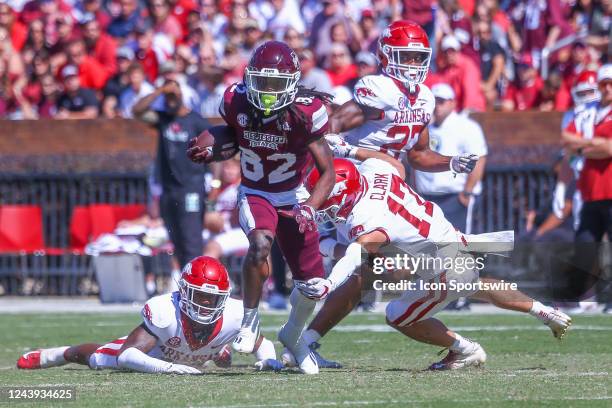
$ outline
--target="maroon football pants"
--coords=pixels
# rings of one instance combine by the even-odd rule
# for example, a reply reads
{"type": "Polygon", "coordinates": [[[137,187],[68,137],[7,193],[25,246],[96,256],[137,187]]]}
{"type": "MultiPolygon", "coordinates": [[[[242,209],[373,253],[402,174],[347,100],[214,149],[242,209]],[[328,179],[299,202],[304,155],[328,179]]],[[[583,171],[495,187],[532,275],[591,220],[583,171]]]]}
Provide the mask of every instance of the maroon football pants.
{"type": "Polygon", "coordinates": [[[253,195],[247,195],[239,202],[239,212],[240,224],[245,234],[249,235],[252,230],[266,230],[271,232],[277,239],[278,244],[291,270],[294,280],[306,280],[317,277],[324,278],[324,270],[321,256],[319,250],[319,236],[318,231],[307,231],[303,233],[299,232],[298,225],[294,218],[278,214],[279,210],[290,210],[293,206],[275,207],[264,197],[253,195]]]}

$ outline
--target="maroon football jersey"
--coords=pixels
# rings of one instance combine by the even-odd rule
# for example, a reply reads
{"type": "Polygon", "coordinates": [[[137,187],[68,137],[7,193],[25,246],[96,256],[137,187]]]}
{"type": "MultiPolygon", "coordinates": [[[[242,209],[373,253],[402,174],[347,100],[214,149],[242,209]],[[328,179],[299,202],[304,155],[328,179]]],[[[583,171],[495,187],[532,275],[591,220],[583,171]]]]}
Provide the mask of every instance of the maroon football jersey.
{"type": "Polygon", "coordinates": [[[328,130],[328,115],[325,107],[319,98],[297,97],[294,103],[307,119],[306,124],[290,114],[286,115],[286,122],[280,125],[276,113],[264,118],[258,130],[248,127],[252,121],[248,114],[253,108],[247,100],[246,87],[242,83],[233,85],[226,89],[220,108],[220,113],[225,120],[235,131],[241,153],[241,166],[242,184],[246,187],[266,192],[276,193],[290,191],[301,185],[312,164],[312,157],[308,149],[310,143],[324,136],[328,130]]]}

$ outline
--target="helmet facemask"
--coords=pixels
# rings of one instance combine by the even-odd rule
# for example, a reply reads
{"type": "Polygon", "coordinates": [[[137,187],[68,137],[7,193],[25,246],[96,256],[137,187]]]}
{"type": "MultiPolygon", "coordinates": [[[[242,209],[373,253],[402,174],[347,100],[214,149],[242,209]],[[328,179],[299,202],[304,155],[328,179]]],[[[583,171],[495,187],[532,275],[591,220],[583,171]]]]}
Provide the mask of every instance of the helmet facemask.
{"type": "Polygon", "coordinates": [[[265,115],[270,115],[271,112],[278,110],[292,103],[298,91],[297,84],[300,78],[300,72],[290,73],[284,73],[280,72],[276,69],[266,68],[258,70],[247,67],[245,70],[245,80],[247,88],[247,97],[250,103],[260,110],[264,111],[265,115]]]}
{"type": "Polygon", "coordinates": [[[431,56],[431,49],[420,44],[410,44],[406,47],[399,47],[381,44],[381,51],[388,61],[384,69],[386,74],[395,79],[403,83],[407,83],[411,85],[419,84],[425,81],[429,68],[431,56]]]}
{"type": "Polygon", "coordinates": [[[582,105],[587,103],[599,101],[601,99],[601,95],[596,85],[584,84],[577,84],[571,91],[572,98],[576,106],[582,105]]]}
{"type": "Polygon", "coordinates": [[[205,284],[198,286],[192,284],[181,278],[178,283],[180,294],[179,307],[192,320],[201,324],[211,324],[216,322],[222,316],[226,301],[230,294],[230,290],[220,290],[216,285],[205,284]]]}

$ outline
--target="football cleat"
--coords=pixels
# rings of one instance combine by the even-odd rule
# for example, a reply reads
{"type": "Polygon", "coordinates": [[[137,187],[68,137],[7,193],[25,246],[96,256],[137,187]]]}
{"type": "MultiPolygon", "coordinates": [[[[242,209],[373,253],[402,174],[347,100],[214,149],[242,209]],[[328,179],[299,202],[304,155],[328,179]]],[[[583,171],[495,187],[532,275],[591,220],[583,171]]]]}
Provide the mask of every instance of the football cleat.
{"type": "Polygon", "coordinates": [[[542,322],[550,328],[552,332],[554,337],[560,340],[564,337],[567,331],[572,324],[572,320],[570,316],[564,313],[557,309],[553,309],[550,311],[539,311],[538,317],[542,322]]]}
{"type": "MultiPolygon", "coordinates": [[[[316,350],[321,347],[319,343],[315,342],[310,345],[311,351],[315,357],[319,368],[334,369],[339,369],[343,367],[340,363],[326,359],[316,350]]],[[[298,365],[295,358],[289,349],[285,347],[281,355],[281,360],[286,367],[294,367],[298,365]]]]}
{"type": "Polygon", "coordinates": [[[468,353],[461,353],[449,350],[449,351],[446,357],[440,361],[433,364],[429,367],[429,370],[438,371],[459,369],[473,366],[478,367],[483,366],[486,360],[487,356],[483,348],[477,343],[473,343],[473,347],[468,353]]]}
{"type": "Polygon", "coordinates": [[[37,350],[26,353],[20,357],[17,363],[17,368],[22,369],[42,369],[40,362],[41,350],[37,350]]]}

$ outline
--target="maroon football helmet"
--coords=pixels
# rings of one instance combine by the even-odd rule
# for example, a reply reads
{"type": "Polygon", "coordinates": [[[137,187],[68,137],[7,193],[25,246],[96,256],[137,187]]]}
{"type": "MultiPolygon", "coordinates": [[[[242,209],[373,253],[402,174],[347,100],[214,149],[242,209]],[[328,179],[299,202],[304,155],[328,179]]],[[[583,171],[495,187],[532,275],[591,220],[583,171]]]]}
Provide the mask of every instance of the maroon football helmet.
{"type": "Polygon", "coordinates": [[[204,256],[200,256],[189,262],[183,269],[181,277],[178,283],[180,292],[180,298],[179,305],[181,310],[191,319],[202,324],[210,324],[216,322],[222,315],[226,301],[230,293],[230,280],[226,269],[221,262],[213,258],[204,256]]]}
{"type": "MultiPolygon", "coordinates": [[[[321,205],[319,210],[316,215],[316,220],[319,225],[329,222],[336,223],[341,222],[345,222],[350,212],[363,192],[365,181],[355,165],[350,160],[339,158],[334,158],[334,170],[336,175],[335,184],[327,200],[321,205]]],[[[320,173],[315,166],[309,175],[306,181],[306,186],[309,191],[313,190],[320,177],[320,173]]]]}
{"type": "Polygon", "coordinates": [[[267,115],[292,103],[297,93],[297,84],[300,78],[300,68],[298,56],[287,44],[277,41],[267,41],[256,49],[245,70],[245,84],[247,88],[247,97],[250,103],[259,109],[264,111],[267,115]]]}

